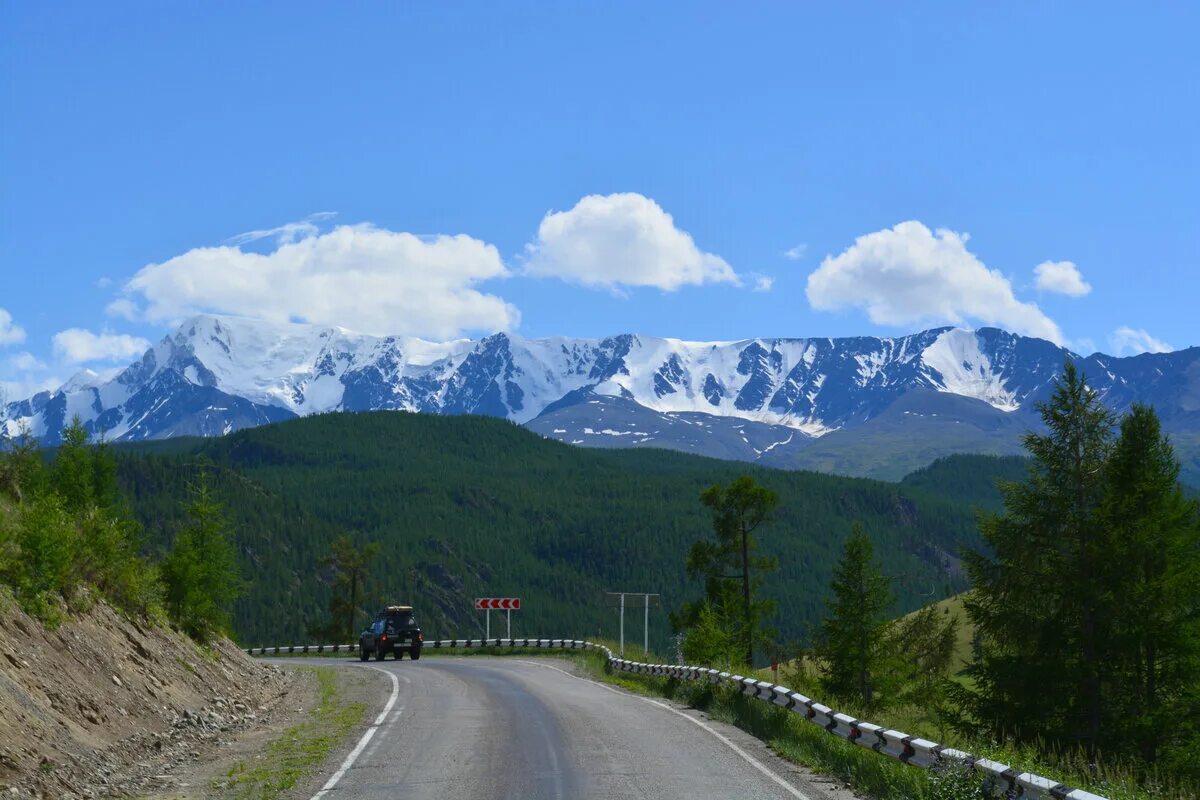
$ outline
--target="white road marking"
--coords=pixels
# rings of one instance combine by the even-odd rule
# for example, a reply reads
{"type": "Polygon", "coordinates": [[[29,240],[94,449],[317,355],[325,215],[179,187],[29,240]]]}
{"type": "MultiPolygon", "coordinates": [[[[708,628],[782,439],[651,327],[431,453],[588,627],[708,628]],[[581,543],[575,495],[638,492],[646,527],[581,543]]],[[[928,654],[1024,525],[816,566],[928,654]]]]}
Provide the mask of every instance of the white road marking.
{"type": "Polygon", "coordinates": [[[665,703],[620,690],[600,682],[578,676],[555,666],[539,662],[516,659],[521,663],[539,666],[554,670],[572,678],[603,688],[621,696],[637,699],[658,707],[677,715],[702,728],[727,746],[747,762],[765,775],[798,800],[811,800],[809,797],[786,781],[757,759],[719,732],[702,721],[680,711],[665,703]]]}
{"type": "MultiPolygon", "coordinates": [[[[363,735],[355,747],[348,755],[339,768],[318,792],[310,800],[319,800],[335,787],[344,775],[350,769],[379,729],[380,726],[394,707],[397,701],[399,693],[399,681],[395,673],[378,667],[367,666],[367,668],[381,672],[389,676],[392,682],[392,692],[382,712],[377,716],[372,725],[363,735]]],[[[410,682],[406,676],[402,676],[406,683],[410,682]]]]}

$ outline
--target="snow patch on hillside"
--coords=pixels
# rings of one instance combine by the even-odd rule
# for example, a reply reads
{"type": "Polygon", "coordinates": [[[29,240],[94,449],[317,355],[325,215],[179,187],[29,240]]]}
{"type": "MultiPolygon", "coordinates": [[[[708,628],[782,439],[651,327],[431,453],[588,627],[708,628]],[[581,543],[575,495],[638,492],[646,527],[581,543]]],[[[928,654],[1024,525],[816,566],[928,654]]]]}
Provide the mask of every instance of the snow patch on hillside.
{"type": "Polygon", "coordinates": [[[938,391],[979,399],[1000,410],[1010,412],[1021,408],[1016,395],[1006,387],[1003,376],[994,369],[988,355],[981,350],[979,338],[975,332],[967,330],[951,329],[940,335],[922,354],[923,363],[937,372],[942,380],[933,382],[938,391]]]}

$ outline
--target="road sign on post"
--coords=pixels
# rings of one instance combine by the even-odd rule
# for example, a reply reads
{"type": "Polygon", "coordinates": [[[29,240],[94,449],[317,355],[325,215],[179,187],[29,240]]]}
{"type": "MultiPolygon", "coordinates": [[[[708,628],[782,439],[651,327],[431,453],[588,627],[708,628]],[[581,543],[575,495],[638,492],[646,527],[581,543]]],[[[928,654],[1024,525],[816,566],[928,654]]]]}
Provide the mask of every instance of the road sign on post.
{"type": "Polygon", "coordinates": [[[485,610],[486,614],[485,633],[485,638],[490,639],[490,611],[494,609],[506,611],[506,627],[507,631],[506,638],[511,638],[511,611],[521,609],[521,598],[475,598],[475,610],[485,610]]]}

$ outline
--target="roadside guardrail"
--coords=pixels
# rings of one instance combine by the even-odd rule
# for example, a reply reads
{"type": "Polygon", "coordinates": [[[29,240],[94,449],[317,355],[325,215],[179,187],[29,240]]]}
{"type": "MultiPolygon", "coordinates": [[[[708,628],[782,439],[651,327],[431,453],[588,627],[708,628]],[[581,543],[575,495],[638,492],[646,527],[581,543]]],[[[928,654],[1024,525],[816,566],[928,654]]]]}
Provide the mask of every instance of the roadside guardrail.
{"type": "MultiPolygon", "coordinates": [[[[611,669],[628,673],[685,680],[704,680],[715,685],[731,685],[749,697],[781,707],[856,745],[913,766],[928,769],[950,764],[963,766],[989,780],[996,794],[1009,798],[1053,798],[1057,800],[1107,800],[1101,796],[1027,772],[1021,772],[1008,765],[854,718],[781,685],[710,668],[685,665],[649,664],[631,661],[616,656],[607,646],[582,640],[522,638],[490,638],[486,639],[450,639],[426,641],[423,647],[435,649],[524,648],[593,650],[603,652],[611,669]]],[[[355,644],[328,645],[294,645],[250,648],[245,651],[250,656],[358,652],[355,644]]]]}

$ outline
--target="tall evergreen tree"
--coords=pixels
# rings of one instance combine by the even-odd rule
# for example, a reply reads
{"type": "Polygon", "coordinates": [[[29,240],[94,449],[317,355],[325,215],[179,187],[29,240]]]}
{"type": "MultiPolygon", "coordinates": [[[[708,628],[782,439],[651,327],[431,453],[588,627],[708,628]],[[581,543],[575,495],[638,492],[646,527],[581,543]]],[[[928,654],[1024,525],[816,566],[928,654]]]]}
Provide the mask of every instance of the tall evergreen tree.
{"type": "Polygon", "coordinates": [[[89,446],[89,435],[77,414],[62,432],[62,441],[55,454],[51,474],[52,484],[68,511],[78,513],[90,507],[95,499],[95,469],[92,450],[89,446]]]}
{"type": "Polygon", "coordinates": [[[233,602],[244,590],[231,530],[224,518],[223,509],[212,490],[203,467],[196,481],[189,489],[190,496],[186,506],[186,522],[177,533],[174,544],[163,563],[162,572],[165,585],[168,610],[173,620],[190,635],[202,640],[228,630],[230,609],[233,602]]]}
{"type": "Polygon", "coordinates": [[[893,601],[890,585],[875,558],[873,543],[857,522],[845,544],[843,556],[835,568],[831,587],[833,595],[826,603],[829,612],[821,627],[816,650],[820,663],[822,688],[834,697],[857,701],[867,711],[877,707],[896,672],[889,646],[891,625],[888,613],[893,601]]]}
{"type": "Polygon", "coordinates": [[[1106,469],[1101,521],[1111,536],[1112,547],[1105,582],[1111,590],[1114,619],[1110,643],[1112,730],[1109,739],[1119,749],[1136,751],[1148,764],[1157,761],[1163,748],[1180,743],[1181,721],[1195,717],[1187,703],[1200,699],[1200,518],[1196,503],[1185,498],[1178,480],[1180,465],[1153,409],[1136,404],[1122,422],[1120,435],[1106,469]]]}
{"type": "MultiPolygon", "coordinates": [[[[774,557],[754,555],[757,549],[756,531],[771,520],[780,498],[776,492],[760,485],[750,475],[735,478],[728,486],[712,485],[701,494],[701,502],[710,510],[715,540],[704,539],[694,543],[687,560],[687,570],[690,577],[702,576],[705,581],[705,594],[711,608],[728,609],[739,607],[737,616],[728,620],[738,631],[738,639],[747,664],[752,666],[755,642],[769,636],[762,623],[773,609],[773,603],[759,597],[762,575],[778,568],[778,561],[774,557]],[[730,592],[740,593],[740,603],[735,605],[730,598],[730,592]]],[[[697,605],[693,621],[699,610],[697,605]]]]}
{"type": "Polygon", "coordinates": [[[356,547],[349,536],[341,535],[332,543],[329,554],[321,560],[321,566],[332,571],[332,593],[329,606],[330,620],[324,632],[345,641],[354,641],[358,632],[355,622],[361,606],[371,565],[378,556],[379,544],[374,542],[356,547]]]}
{"type": "Polygon", "coordinates": [[[993,554],[970,554],[965,562],[975,587],[965,605],[979,636],[979,659],[966,670],[975,688],[960,691],[960,699],[973,717],[997,733],[1083,744],[1093,755],[1100,743],[1103,717],[1103,688],[1109,671],[1102,652],[1111,630],[1111,603],[1105,595],[1104,564],[1112,543],[1096,514],[1105,490],[1105,464],[1112,445],[1113,417],[1069,360],[1050,400],[1039,407],[1047,433],[1027,433],[1023,443],[1033,460],[1027,481],[1002,485],[1006,511],[1000,515],[982,515],[980,528],[993,554]]]}

